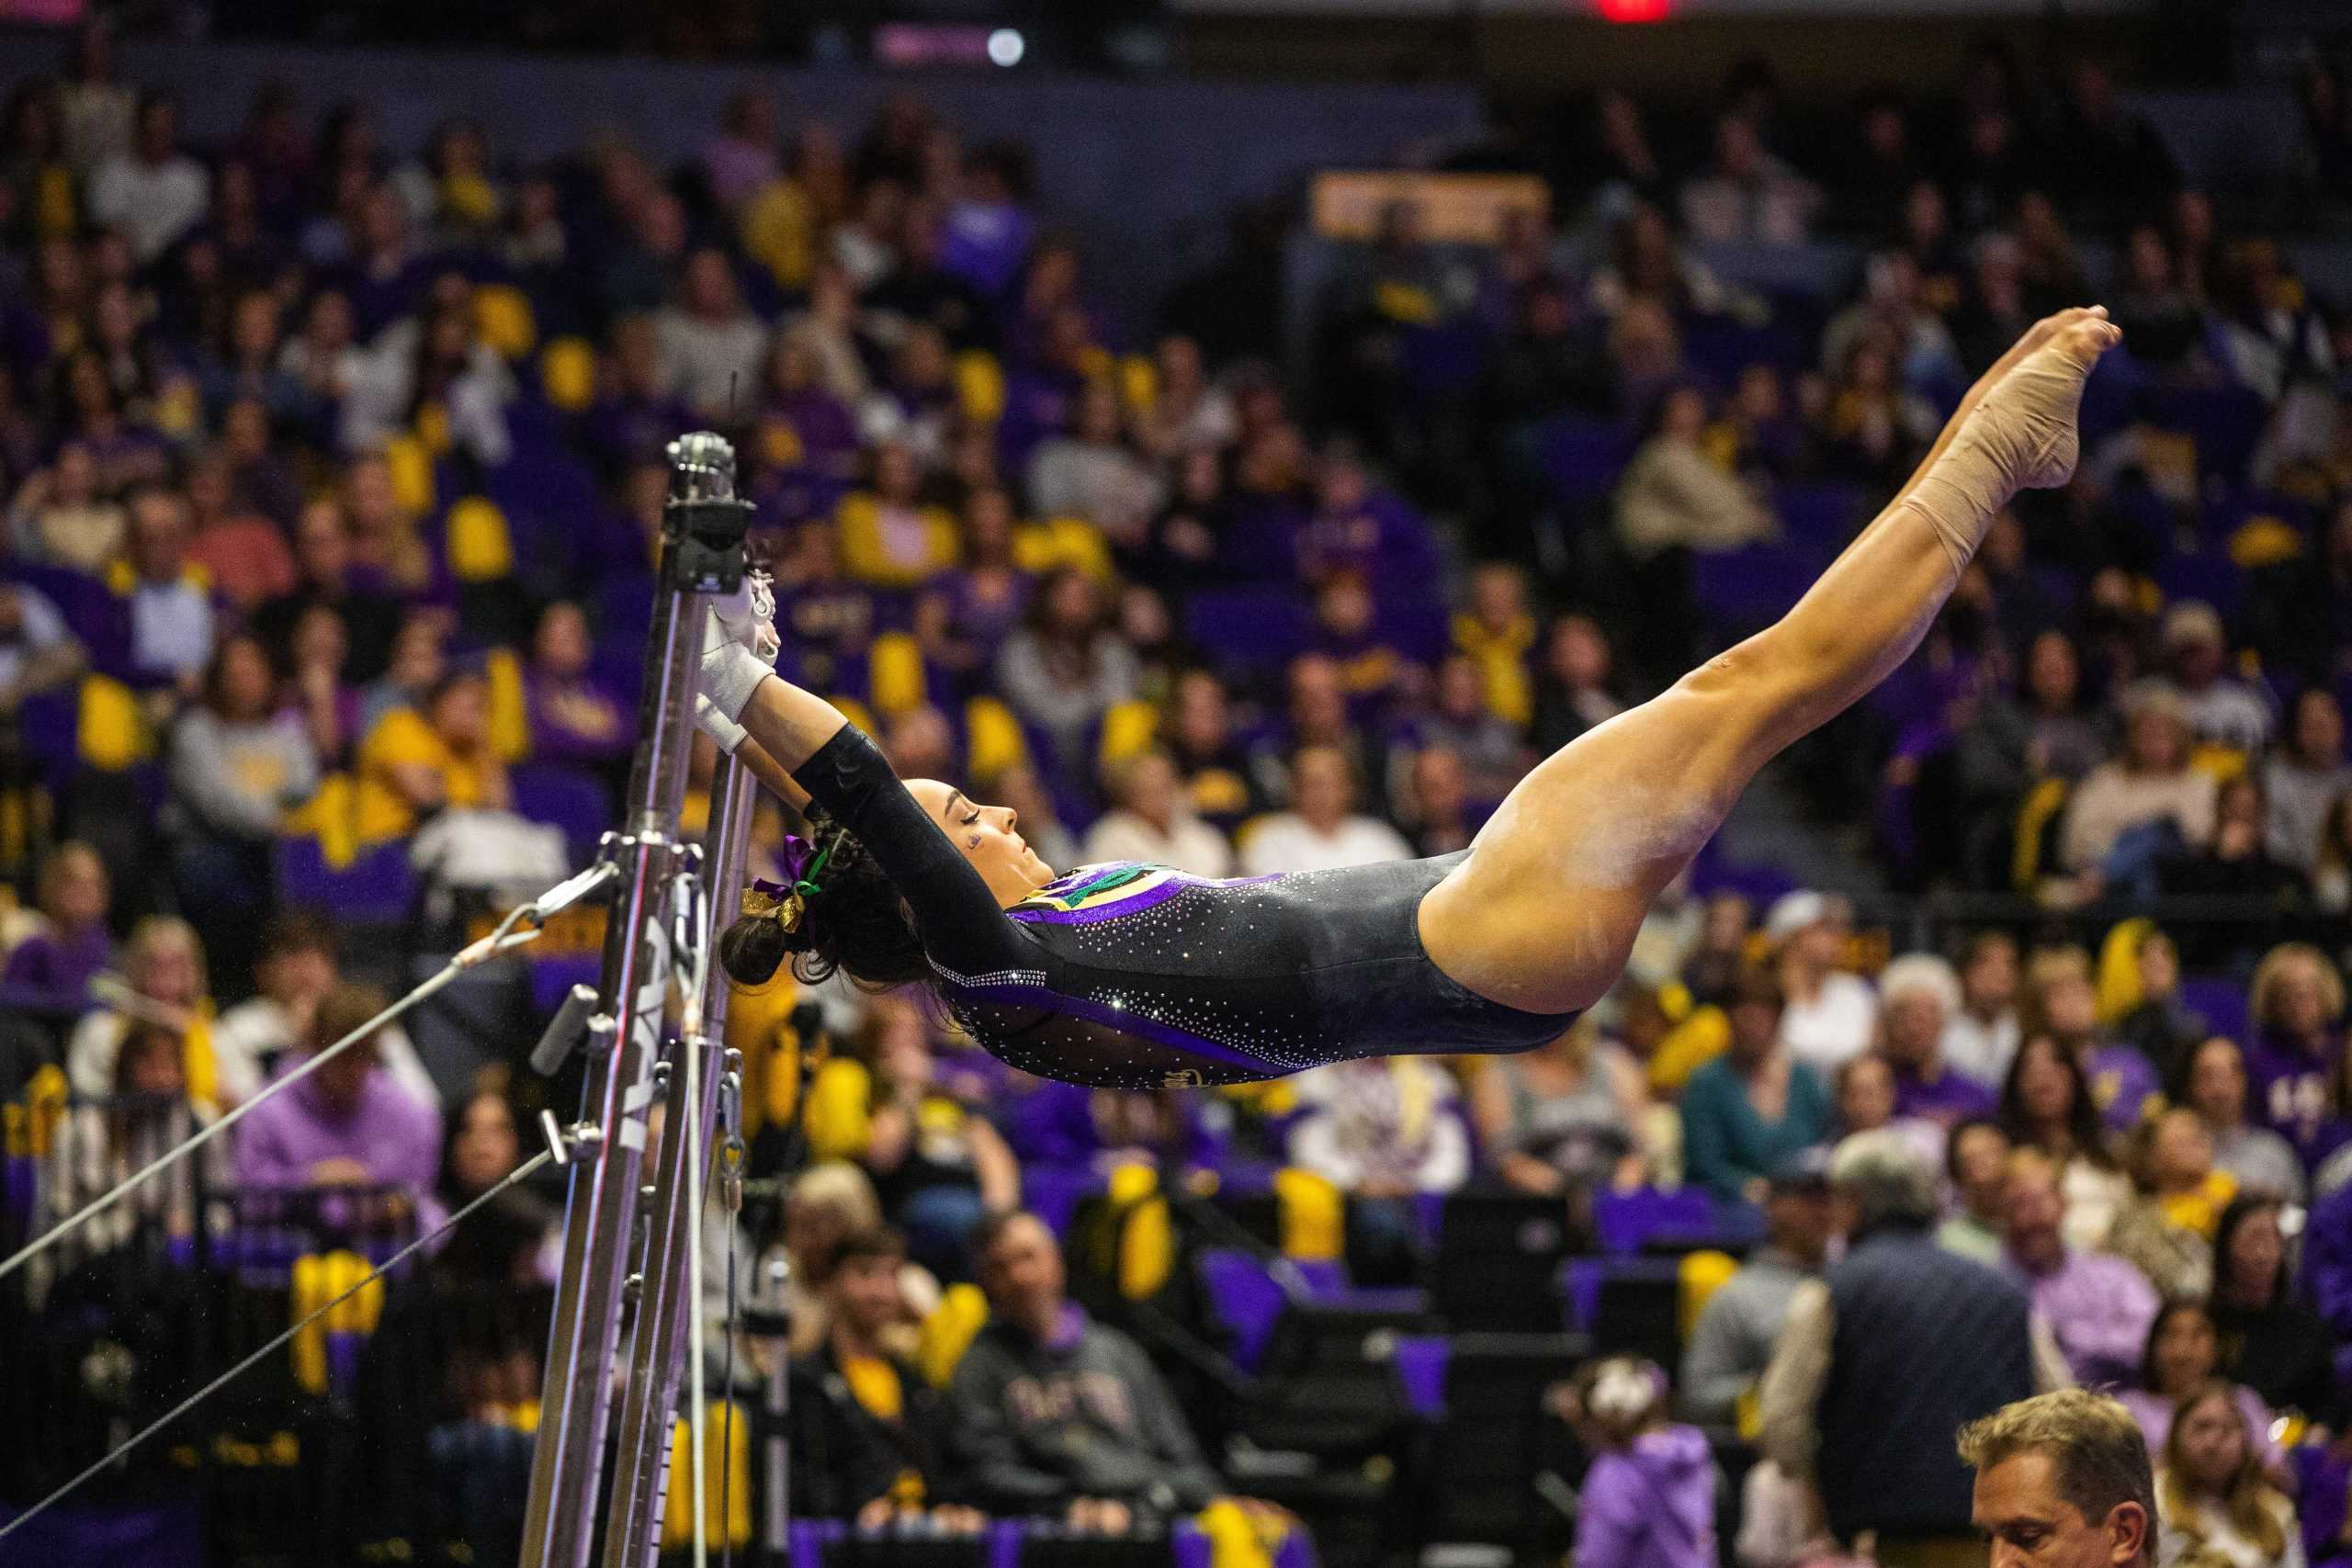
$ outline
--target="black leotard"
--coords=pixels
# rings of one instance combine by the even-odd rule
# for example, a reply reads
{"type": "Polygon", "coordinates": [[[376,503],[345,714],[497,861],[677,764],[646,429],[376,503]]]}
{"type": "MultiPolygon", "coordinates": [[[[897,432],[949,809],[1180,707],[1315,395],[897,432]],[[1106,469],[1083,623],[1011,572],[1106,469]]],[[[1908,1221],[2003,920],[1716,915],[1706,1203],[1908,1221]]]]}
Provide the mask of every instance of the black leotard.
{"type": "Polygon", "coordinates": [[[906,791],[871,741],[852,726],[838,733],[793,776],[870,852],[905,897],[951,1013],[989,1053],[1027,1072],[1090,1086],[1139,1088],[1265,1079],[1351,1057],[1417,1053],[1521,1051],[1557,1037],[1576,1015],[1527,1013],[1477,996],[1442,973],[1420,945],[1416,919],[1419,900],[1463,856],[1220,882],[1135,862],[1082,868],[1006,910],[942,829],[906,791]]]}

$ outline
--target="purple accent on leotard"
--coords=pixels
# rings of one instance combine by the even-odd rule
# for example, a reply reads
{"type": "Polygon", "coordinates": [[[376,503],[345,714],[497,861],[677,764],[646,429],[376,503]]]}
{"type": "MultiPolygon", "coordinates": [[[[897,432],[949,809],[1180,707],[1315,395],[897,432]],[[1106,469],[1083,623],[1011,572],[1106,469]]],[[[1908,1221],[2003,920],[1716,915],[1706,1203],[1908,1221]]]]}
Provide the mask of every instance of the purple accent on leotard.
{"type": "MultiPolygon", "coordinates": [[[[1149,869],[1164,874],[1164,880],[1140,891],[1099,904],[1074,908],[1037,908],[1021,904],[1006,911],[1011,919],[1023,923],[1087,925],[1150,909],[1191,888],[1241,886],[1279,880],[1279,874],[1233,879],[1213,879],[1155,865],[1149,869]]],[[[1079,882],[1079,874],[1073,874],[1032,894],[1033,898],[1051,899],[1057,889],[1079,882]]],[[[1144,863],[1114,863],[1093,870],[1096,876],[1121,866],[1144,863]]]]}
{"type": "Polygon", "coordinates": [[[1085,998],[1030,986],[1002,984],[951,987],[955,1000],[1007,1006],[1085,1020],[1180,1051],[1270,1077],[1282,1077],[1298,1069],[1274,1064],[1137,1013],[1085,998]]]}

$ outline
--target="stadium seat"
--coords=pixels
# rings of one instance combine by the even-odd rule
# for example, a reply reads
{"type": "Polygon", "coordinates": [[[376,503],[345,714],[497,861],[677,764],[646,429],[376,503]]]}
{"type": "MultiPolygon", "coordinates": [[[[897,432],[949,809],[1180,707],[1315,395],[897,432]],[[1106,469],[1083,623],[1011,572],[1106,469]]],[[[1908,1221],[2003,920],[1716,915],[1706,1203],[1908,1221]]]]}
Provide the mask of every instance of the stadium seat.
{"type": "Polygon", "coordinates": [[[602,779],[559,763],[525,763],[509,771],[514,810],[529,820],[559,828],[563,833],[573,866],[584,866],[593,859],[604,833],[615,818],[609,791],[602,779]]]}
{"type": "Polygon", "coordinates": [[[1545,423],[1538,435],[1543,469],[1558,499],[1570,502],[1596,501],[1612,489],[1632,450],[1627,431],[1616,424],[1574,416],[1563,416],[1545,423]]]}
{"type": "Polygon", "coordinates": [[[384,928],[406,924],[414,907],[418,886],[404,839],[362,847],[349,864],[339,868],[329,865],[318,840],[308,837],[281,837],[273,845],[273,863],[280,897],[290,904],[324,908],[348,926],[384,928]]]}

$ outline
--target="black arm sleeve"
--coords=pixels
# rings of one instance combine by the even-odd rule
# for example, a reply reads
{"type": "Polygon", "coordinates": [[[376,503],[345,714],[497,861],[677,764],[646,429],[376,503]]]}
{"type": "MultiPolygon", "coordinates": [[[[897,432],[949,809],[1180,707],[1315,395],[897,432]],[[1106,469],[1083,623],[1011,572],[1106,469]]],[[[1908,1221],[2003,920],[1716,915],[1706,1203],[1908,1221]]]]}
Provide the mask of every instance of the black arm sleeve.
{"type": "Polygon", "coordinates": [[[880,865],[911,908],[925,949],[937,963],[967,975],[978,975],[1022,963],[1025,945],[982,877],[909,793],[870,739],[854,726],[845,726],[793,773],[794,780],[853,834],[880,865]]]}

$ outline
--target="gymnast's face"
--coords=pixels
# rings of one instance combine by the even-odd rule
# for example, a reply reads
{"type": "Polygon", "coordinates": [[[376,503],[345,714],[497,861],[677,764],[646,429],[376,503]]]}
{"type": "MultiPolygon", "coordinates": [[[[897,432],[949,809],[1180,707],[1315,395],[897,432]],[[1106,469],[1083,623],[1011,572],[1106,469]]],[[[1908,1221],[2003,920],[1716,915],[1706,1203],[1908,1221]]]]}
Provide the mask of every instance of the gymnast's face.
{"type": "Polygon", "coordinates": [[[908,792],[944,829],[958,851],[978,870],[1001,905],[1010,907],[1054,878],[1055,874],[1017,832],[1018,814],[1010,807],[978,805],[955,787],[936,780],[916,779],[907,782],[908,792]]]}

